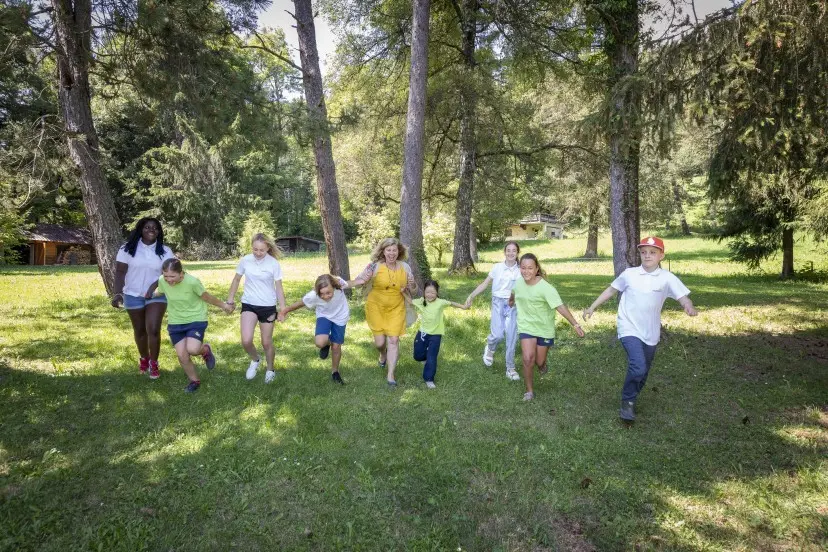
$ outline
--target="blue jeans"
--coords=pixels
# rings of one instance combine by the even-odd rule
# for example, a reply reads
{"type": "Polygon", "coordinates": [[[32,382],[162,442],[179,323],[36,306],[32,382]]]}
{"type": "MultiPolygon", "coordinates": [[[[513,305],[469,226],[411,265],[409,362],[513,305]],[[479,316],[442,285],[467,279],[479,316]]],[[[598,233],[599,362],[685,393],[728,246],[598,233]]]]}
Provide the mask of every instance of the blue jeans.
{"type": "Polygon", "coordinates": [[[628,360],[628,369],[622,392],[622,401],[635,401],[637,397],[645,385],[654,357],[656,350],[656,346],[652,345],[648,345],[638,338],[633,336],[619,338],[627,354],[628,360]]]}
{"type": "Polygon", "coordinates": [[[437,364],[437,359],[441,343],[442,335],[425,334],[419,330],[415,338],[413,355],[415,360],[419,362],[425,361],[423,372],[423,379],[427,382],[433,382],[436,374],[437,364]]]}
{"type": "Polygon", "coordinates": [[[508,299],[502,298],[492,297],[491,312],[490,333],[487,339],[487,346],[490,351],[495,351],[499,343],[505,339],[506,343],[506,349],[505,358],[506,370],[510,371],[515,369],[515,352],[517,341],[517,314],[515,306],[509,308],[508,299]]]}

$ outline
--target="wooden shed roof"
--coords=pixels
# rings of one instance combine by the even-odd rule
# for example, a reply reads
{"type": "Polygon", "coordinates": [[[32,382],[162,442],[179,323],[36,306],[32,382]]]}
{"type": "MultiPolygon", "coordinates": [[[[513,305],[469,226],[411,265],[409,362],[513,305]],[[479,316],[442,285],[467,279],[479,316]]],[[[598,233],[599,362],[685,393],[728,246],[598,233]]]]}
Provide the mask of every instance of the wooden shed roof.
{"type": "Polygon", "coordinates": [[[92,236],[88,229],[80,228],[74,228],[53,224],[38,223],[32,229],[21,231],[27,241],[34,242],[51,242],[73,244],[92,245],[92,236]]]}

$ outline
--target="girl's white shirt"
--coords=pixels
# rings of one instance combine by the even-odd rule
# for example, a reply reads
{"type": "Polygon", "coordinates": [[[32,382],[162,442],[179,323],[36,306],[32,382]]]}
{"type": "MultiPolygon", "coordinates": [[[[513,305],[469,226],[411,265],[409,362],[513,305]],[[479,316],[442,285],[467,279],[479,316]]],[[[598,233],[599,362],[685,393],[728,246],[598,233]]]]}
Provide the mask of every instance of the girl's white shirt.
{"type": "Polygon", "coordinates": [[[243,288],[242,302],[254,306],[277,306],[277,297],[274,285],[276,281],[282,280],[282,271],[279,263],[275,258],[268,254],[258,261],[252,253],[242,257],[237,267],[236,273],[245,277],[243,288]]]}
{"type": "Polygon", "coordinates": [[[509,299],[516,280],[520,275],[520,268],[517,262],[512,267],[507,266],[505,262],[501,262],[494,265],[488,275],[492,280],[492,297],[509,299]]]}
{"type": "Polygon", "coordinates": [[[347,298],[343,292],[338,289],[334,289],[333,296],[330,301],[325,301],[320,298],[314,290],[309,291],[302,300],[306,307],[310,309],[315,309],[317,318],[325,318],[337,325],[342,326],[346,325],[350,316],[350,312],[347,298]]]}
{"type": "Polygon", "coordinates": [[[118,251],[116,261],[126,264],[128,268],[125,276],[124,287],[120,292],[127,295],[143,297],[152,283],[157,282],[162,273],[161,268],[164,261],[175,256],[168,246],[163,247],[163,256],[156,255],[156,241],[149,245],[145,244],[139,239],[134,256],[126,252],[122,246],[118,251]]]}

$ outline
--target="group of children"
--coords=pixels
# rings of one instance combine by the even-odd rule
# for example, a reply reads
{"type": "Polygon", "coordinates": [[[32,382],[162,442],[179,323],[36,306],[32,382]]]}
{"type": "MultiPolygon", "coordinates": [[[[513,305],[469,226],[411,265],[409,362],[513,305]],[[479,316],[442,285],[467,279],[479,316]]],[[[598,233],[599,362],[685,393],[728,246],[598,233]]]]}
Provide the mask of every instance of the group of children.
{"type": "MultiPolygon", "coordinates": [[[[190,381],[185,391],[194,392],[200,384],[191,356],[201,356],[209,370],[215,366],[215,356],[204,338],[207,327],[207,302],[231,314],[235,308],[235,295],[243,276],[245,280],[242,299],[241,332],[242,344],[250,359],[246,379],[255,379],[261,359],[253,342],[254,327],[259,324],[267,366],[265,382],[270,383],[275,377],[274,367],[273,326],[276,321],[284,321],[290,313],[304,307],[316,311],[315,344],[322,359],[332,356],[332,381],[343,384],[339,370],[346,327],[350,314],[347,297],[343,291],[349,283],[339,277],[326,274],[318,277],[313,288],[299,301],[287,306],[284,298],[277,249],[269,238],[259,233],[253,239],[253,251],[239,262],[227,299],[223,302],[206,292],[198,279],[184,271],[180,261],[174,258],[163,261],[162,276],[147,291],[146,298],[164,294],[168,304],[168,332],[181,364],[190,381]]],[[[483,364],[492,366],[497,345],[506,341],[506,375],[511,380],[520,380],[514,365],[515,344],[519,338],[522,354],[522,371],[526,391],[523,397],[526,402],[534,398],[534,371],[544,374],[548,371],[547,355],[556,338],[556,312],[566,319],[580,338],[585,333],[553,286],[548,282],[536,256],[528,252],[519,258],[520,246],[511,240],[504,247],[504,261],[495,265],[481,284],[475,288],[464,303],[455,303],[439,297],[439,283],[433,280],[425,281],[422,298],[413,299],[406,292],[405,301],[419,313],[420,326],[414,341],[414,360],[424,362],[423,377],[427,388],[434,389],[438,355],[445,330],[445,308],[469,309],[474,298],[492,284],[490,332],[483,351],[483,364]]],[[[633,421],[635,402],[646,381],[660,336],[660,312],[667,297],[677,299],[689,316],[696,315],[688,290],[675,275],[659,267],[665,253],[663,240],[649,236],[638,245],[642,261],[640,266],[627,269],[583,312],[583,319],[589,319],[597,307],[618,293],[622,293],[618,311],[618,336],[627,354],[628,367],[619,414],[623,420],[633,421]]]]}

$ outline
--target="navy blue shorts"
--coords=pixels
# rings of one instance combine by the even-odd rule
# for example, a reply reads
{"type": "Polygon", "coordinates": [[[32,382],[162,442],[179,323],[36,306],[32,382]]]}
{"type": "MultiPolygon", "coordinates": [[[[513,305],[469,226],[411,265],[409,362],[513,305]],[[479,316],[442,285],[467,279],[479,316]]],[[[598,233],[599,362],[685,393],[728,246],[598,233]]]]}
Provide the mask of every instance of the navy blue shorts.
{"type": "Polygon", "coordinates": [[[130,294],[123,294],[123,305],[126,310],[133,310],[144,309],[149,304],[158,303],[162,303],[166,304],[167,301],[164,295],[157,296],[147,300],[145,297],[129,295],[130,294]]]}
{"type": "Polygon", "coordinates": [[[315,335],[328,335],[331,343],[342,344],[344,341],[346,325],[337,325],[326,318],[320,317],[316,319],[316,324],[315,335]]]}
{"type": "Polygon", "coordinates": [[[168,331],[173,347],[182,340],[188,337],[194,338],[202,342],[203,342],[208,323],[209,322],[204,321],[202,321],[183,324],[168,324],[168,331]]]}
{"type": "Polygon", "coordinates": [[[524,333],[519,333],[519,340],[528,339],[536,339],[537,346],[549,347],[553,346],[554,342],[554,338],[549,338],[539,337],[524,333]]]}

